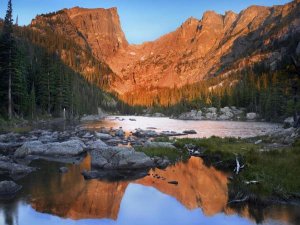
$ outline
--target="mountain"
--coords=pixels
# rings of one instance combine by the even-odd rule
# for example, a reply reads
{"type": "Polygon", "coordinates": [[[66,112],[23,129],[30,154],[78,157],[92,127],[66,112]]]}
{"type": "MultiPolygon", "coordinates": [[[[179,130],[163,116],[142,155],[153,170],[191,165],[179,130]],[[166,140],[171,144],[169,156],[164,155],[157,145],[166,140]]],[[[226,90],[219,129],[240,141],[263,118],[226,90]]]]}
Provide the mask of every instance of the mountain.
{"type": "Polygon", "coordinates": [[[85,50],[91,52],[96,59],[108,66],[113,71],[114,77],[109,83],[109,90],[117,93],[121,98],[129,93],[144,93],[136,98],[145,98],[152,93],[159,94],[160,90],[166,88],[179,88],[218,76],[222,77],[227,76],[259,63],[263,65],[265,69],[272,71],[276,70],[286,61],[291,60],[291,55],[295,53],[295,47],[300,41],[300,0],[295,0],[285,5],[269,7],[252,6],[237,14],[231,11],[226,12],[223,16],[212,11],[204,12],[202,19],[190,18],[186,21],[176,30],[152,42],[147,42],[140,45],[129,45],[121,28],[120,20],[116,8],[106,9],[89,9],[79,8],[65,9],[55,13],[39,16],[31,22],[30,28],[42,32],[47,29],[62,35],[67,35],[69,39],[73,40],[85,50]]]}

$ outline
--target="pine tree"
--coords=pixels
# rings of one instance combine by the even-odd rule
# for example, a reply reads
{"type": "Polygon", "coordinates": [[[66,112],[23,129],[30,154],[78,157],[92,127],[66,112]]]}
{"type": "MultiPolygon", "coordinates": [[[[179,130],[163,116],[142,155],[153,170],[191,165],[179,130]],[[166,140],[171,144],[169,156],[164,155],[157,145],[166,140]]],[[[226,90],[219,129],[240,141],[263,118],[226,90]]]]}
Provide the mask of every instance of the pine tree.
{"type": "Polygon", "coordinates": [[[13,111],[12,104],[12,80],[15,73],[14,63],[13,62],[15,59],[15,40],[13,34],[13,27],[12,8],[12,4],[11,0],[8,1],[8,6],[5,18],[4,23],[3,29],[0,42],[0,51],[1,73],[1,96],[4,101],[7,105],[7,110],[8,118],[11,119],[13,111]]]}

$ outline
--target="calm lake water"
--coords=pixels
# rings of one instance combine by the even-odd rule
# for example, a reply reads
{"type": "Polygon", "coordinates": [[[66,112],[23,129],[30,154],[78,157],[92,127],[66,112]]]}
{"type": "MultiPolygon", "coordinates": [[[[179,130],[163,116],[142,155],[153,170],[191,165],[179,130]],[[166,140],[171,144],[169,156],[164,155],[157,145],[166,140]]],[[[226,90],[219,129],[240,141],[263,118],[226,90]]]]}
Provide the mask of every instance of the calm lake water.
{"type": "Polygon", "coordinates": [[[126,132],[131,132],[138,128],[145,130],[150,128],[151,129],[155,128],[157,132],[165,131],[169,131],[182,132],[186,130],[196,130],[197,134],[193,135],[183,136],[186,137],[195,138],[210,137],[214,135],[222,137],[243,137],[241,138],[263,135],[273,130],[281,130],[283,125],[279,124],[260,122],[247,122],[225,121],[190,121],[178,120],[166,118],[145,117],[137,116],[122,116],[118,117],[112,116],[113,117],[108,117],[105,121],[89,123],[88,127],[97,129],[103,127],[110,127],[117,128],[122,127],[126,132]]]}
{"type": "Polygon", "coordinates": [[[42,169],[18,182],[23,185],[23,189],[15,199],[7,202],[0,202],[0,225],[7,225],[126,225],[180,225],[184,224],[191,225],[207,224],[218,225],[252,225],[257,223],[275,225],[279,224],[294,225],[300,224],[300,209],[295,206],[270,206],[263,209],[246,206],[239,209],[230,208],[227,204],[228,199],[227,190],[228,180],[226,174],[205,166],[200,158],[191,158],[187,163],[180,163],[165,170],[150,171],[150,176],[134,181],[107,182],[102,180],[95,180],[85,181],[80,173],[84,169],[90,169],[90,160],[88,156],[80,165],[67,165],[70,171],[66,174],[58,174],[58,168],[64,164],[40,161],[33,164],[42,169]],[[172,180],[178,180],[178,186],[167,183],[172,180]],[[154,175],[159,175],[160,179],[155,178],[154,175]]]}
{"type": "MultiPolygon", "coordinates": [[[[76,165],[41,161],[35,161],[31,165],[41,169],[17,182],[24,187],[14,200],[0,201],[0,225],[172,225],[251,225],[255,224],[276,225],[300,225],[300,207],[291,205],[269,206],[264,208],[249,206],[244,206],[238,209],[229,207],[228,202],[228,176],[212,167],[206,167],[201,158],[192,158],[187,162],[179,163],[164,170],[149,171],[150,175],[139,180],[111,182],[103,180],[84,180],[80,172],[85,169],[90,170],[90,159],[88,155],[81,164],[76,165]],[[57,169],[62,166],[67,166],[70,170],[65,174],[60,174],[57,169]],[[179,181],[178,186],[167,183],[174,180],[179,181]]],[[[281,129],[280,125],[264,123],[193,121],[181,121],[164,118],[122,117],[110,117],[106,121],[87,124],[94,129],[102,127],[121,127],[128,132],[138,128],[146,129],[153,126],[159,131],[166,130],[180,132],[188,129],[194,129],[198,131],[197,137],[207,137],[212,135],[223,136],[237,136],[246,137],[264,134],[273,129],[281,129]],[[130,118],[137,121],[129,121],[130,118]]]]}

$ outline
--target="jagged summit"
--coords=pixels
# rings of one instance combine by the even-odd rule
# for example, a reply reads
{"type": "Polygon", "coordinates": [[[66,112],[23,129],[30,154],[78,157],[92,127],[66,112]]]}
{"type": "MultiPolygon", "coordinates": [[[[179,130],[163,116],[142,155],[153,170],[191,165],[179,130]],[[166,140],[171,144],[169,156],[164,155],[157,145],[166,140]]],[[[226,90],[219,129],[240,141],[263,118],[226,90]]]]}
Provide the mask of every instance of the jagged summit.
{"type": "Polygon", "coordinates": [[[189,18],[176,30],[153,41],[138,45],[129,45],[122,30],[118,13],[116,8],[106,9],[86,9],[77,7],[64,10],[58,14],[37,17],[30,26],[41,31],[44,26],[56,32],[67,35],[82,46],[91,50],[95,57],[106,62],[119,78],[110,85],[112,89],[122,95],[140,90],[147,90],[150,86],[152,91],[163,87],[180,87],[184,85],[194,83],[210,77],[220,75],[220,68],[226,68],[226,72],[235,71],[248,65],[252,65],[258,62],[264,62],[268,65],[276,65],[289,52],[287,44],[282,44],[279,50],[273,43],[282,41],[291,37],[300,36],[300,0],[296,0],[283,6],[266,7],[262,6],[252,6],[242,11],[238,14],[232,11],[228,11],[223,15],[210,11],[204,12],[202,19],[189,18]]]}

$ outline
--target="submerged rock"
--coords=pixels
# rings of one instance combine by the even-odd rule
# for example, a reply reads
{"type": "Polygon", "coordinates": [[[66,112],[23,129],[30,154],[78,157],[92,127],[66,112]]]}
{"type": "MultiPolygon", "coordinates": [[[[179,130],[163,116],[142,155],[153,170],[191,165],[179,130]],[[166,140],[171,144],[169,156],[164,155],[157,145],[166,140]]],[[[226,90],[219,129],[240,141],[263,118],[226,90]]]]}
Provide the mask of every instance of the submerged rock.
{"type": "Polygon", "coordinates": [[[10,198],[15,196],[17,192],[21,190],[22,188],[22,186],[15,183],[16,182],[10,181],[1,181],[0,184],[0,198],[10,198]]]}
{"type": "Polygon", "coordinates": [[[196,134],[198,133],[194,130],[186,130],[182,132],[185,134],[196,134]]]}
{"type": "Polygon", "coordinates": [[[59,143],[59,142],[44,144],[42,142],[38,141],[26,142],[24,145],[17,149],[14,155],[17,158],[23,158],[30,155],[45,156],[65,156],[67,157],[79,155],[85,152],[86,147],[84,143],[82,141],[78,140],[71,140],[69,141],[63,142],[59,143]]]}
{"type": "Polygon", "coordinates": [[[68,172],[70,170],[66,167],[61,167],[60,169],[59,167],[59,172],[63,174],[68,172]]]}

